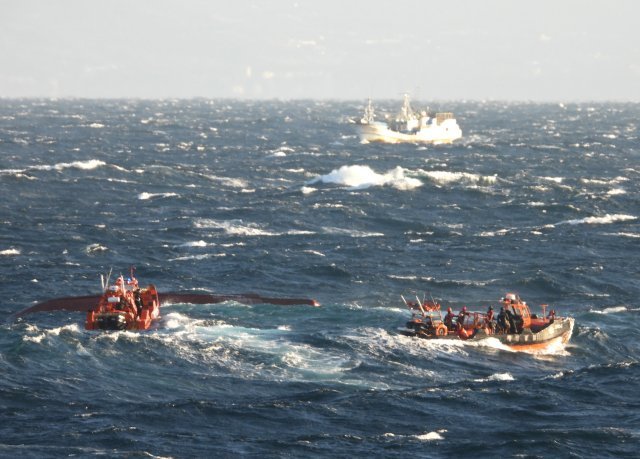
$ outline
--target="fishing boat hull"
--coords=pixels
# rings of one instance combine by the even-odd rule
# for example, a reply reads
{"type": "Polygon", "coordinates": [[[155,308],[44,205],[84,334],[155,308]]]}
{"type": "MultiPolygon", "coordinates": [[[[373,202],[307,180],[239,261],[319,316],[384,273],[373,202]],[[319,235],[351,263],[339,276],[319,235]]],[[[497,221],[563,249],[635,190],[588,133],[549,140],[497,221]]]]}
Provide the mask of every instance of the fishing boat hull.
{"type": "Polygon", "coordinates": [[[386,123],[380,122],[367,123],[359,124],[359,134],[362,142],[403,143],[448,144],[462,137],[462,133],[454,118],[446,121],[439,125],[433,125],[412,131],[403,132],[390,129],[386,123]]]}
{"type": "Polygon", "coordinates": [[[464,333],[449,332],[444,335],[426,333],[412,321],[408,323],[406,327],[398,330],[402,335],[430,339],[444,339],[476,342],[490,338],[497,339],[501,343],[512,350],[517,351],[534,353],[562,347],[570,340],[574,325],[574,319],[570,317],[556,319],[542,328],[537,330],[533,328],[526,328],[520,333],[493,333],[491,329],[479,328],[468,334],[464,333]]]}

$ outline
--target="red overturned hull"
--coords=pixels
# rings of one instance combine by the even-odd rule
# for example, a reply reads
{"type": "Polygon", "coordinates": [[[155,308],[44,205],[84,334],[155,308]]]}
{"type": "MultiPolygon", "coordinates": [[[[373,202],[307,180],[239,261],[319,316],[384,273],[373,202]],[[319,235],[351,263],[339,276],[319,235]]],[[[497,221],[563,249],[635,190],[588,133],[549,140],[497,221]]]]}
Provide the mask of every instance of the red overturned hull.
{"type": "Polygon", "coordinates": [[[177,303],[198,304],[214,304],[229,301],[233,301],[249,305],[256,304],[291,305],[307,305],[317,307],[321,305],[315,300],[304,298],[285,298],[267,297],[252,293],[219,295],[217,294],[201,294],[170,292],[159,294],[161,304],[173,304],[177,303]]]}

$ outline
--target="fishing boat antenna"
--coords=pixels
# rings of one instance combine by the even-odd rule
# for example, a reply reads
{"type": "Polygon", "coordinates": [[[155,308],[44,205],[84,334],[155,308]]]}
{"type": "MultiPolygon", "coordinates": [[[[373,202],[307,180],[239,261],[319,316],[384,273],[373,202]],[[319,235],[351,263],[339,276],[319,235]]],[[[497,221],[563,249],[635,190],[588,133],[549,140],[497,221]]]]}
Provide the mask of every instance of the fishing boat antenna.
{"type": "Polygon", "coordinates": [[[111,267],[107,276],[106,277],[106,281],[103,275],[101,275],[101,278],[103,291],[106,291],[107,287],[108,287],[113,268],[111,267]]]}
{"type": "Polygon", "coordinates": [[[419,298],[416,294],[416,298],[417,302],[419,308],[422,313],[423,317],[426,316],[426,313],[422,305],[422,302],[420,302],[419,298]]]}

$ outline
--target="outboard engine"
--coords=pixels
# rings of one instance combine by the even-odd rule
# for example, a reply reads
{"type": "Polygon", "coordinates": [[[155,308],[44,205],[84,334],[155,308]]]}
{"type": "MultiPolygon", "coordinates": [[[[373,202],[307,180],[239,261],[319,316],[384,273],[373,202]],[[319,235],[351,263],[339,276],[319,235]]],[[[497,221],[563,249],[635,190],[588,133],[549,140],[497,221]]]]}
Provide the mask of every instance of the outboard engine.
{"type": "Polygon", "coordinates": [[[103,314],[98,314],[96,318],[96,328],[103,330],[126,330],[126,319],[124,313],[105,313],[103,314]]]}

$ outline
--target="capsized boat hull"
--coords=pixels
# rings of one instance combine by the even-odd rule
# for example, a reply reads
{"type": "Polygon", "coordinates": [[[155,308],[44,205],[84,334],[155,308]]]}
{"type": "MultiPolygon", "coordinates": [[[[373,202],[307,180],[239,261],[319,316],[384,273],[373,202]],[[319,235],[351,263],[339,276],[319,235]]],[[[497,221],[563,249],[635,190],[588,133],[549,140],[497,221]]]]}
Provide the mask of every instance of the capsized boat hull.
{"type": "Polygon", "coordinates": [[[512,350],[517,351],[534,353],[551,349],[564,345],[570,340],[574,325],[574,319],[570,317],[558,318],[541,330],[535,331],[529,328],[523,330],[522,333],[493,333],[489,330],[485,329],[477,329],[470,337],[453,332],[443,335],[421,333],[419,329],[406,327],[398,330],[402,335],[430,339],[445,339],[475,342],[490,338],[496,339],[512,350]]]}

